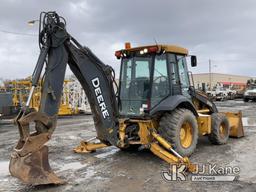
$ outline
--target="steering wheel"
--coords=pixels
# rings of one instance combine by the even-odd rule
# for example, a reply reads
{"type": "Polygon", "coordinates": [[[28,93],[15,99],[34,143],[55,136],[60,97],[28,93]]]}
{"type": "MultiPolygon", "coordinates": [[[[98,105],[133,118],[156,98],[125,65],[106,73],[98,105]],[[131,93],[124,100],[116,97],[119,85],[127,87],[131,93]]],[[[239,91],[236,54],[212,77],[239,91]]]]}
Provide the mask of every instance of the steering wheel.
{"type": "Polygon", "coordinates": [[[168,81],[168,77],[166,76],[162,76],[164,75],[157,77],[156,76],[156,80],[155,78],[153,82],[157,82],[155,81],[160,80],[161,82],[161,78],[164,78],[163,82],[164,81],[168,81]]]}
{"type": "Polygon", "coordinates": [[[130,89],[133,89],[134,96],[139,97],[146,96],[143,94],[147,94],[147,92],[145,91],[149,90],[149,78],[145,77],[139,77],[135,79],[136,80],[131,81],[130,85],[130,89]]]}

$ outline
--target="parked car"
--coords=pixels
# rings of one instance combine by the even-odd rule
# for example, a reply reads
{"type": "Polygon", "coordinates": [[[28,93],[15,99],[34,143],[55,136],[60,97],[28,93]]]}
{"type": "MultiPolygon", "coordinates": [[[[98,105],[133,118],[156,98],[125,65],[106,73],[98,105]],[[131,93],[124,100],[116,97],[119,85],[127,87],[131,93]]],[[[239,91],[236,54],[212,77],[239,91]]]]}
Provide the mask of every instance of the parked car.
{"type": "Polygon", "coordinates": [[[246,91],[244,93],[244,97],[243,98],[244,102],[248,102],[250,100],[256,101],[256,86],[251,86],[249,87],[248,87],[246,91]]]}
{"type": "Polygon", "coordinates": [[[210,99],[215,100],[216,96],[216,92],[215,91],[211,91],[210,90],[206,91],[207,96],[208,96],[210,99]]]}
{"type": "Polygon", "coordinates": [[[220,87],[215,90],[216,94],[216,101],[223,101],[228,99],[228,91],[221,87],[220,87]]]}
{"type": "Polygon", "coordinates": [[[236,98],[237,92],[236,90],[230,89],[226,89],[226,90],[228,94],[228,99],[230,100],[234,100],[236,98]]]}

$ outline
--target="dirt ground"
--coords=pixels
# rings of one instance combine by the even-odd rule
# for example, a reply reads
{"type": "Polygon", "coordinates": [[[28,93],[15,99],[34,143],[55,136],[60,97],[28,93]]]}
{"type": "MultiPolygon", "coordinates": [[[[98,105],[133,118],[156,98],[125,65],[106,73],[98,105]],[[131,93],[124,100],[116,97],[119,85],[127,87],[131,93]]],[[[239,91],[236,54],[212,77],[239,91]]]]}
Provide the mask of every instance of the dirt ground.
{"type": "Polygon", "coordinates": [[[230,182],[199,182],[185,181],[181,182],[177,181],[167,182],[161,177],[161,172],[168,169],[169,165],[148,151],[132,152],[125,152],[113,147],[106,148],[90,154],[74,154],[72,149],[78,145],[81,140],[86,140],[96,135],[91,115],[67,117],[63,117],[59,119],[57,128],[51,140],[48,144],[50,152],[49,159],[52,169],[62,178],[66,180],[68,184],[57,186],[39,186],[35,187],[22,184],[19,180],[13,178],[9,175],[8,166],[10,153],[18,138],[18,132],[16,127],[5,120],[0,123],[0,191],[47,191],[51,192],[60,191],[156,191],[196,191],[200,192],[207,191],[256,191],[256,107],[256,103],[243,103],[243,101],[226,101],[224,102],[218,102],[217,105],[220,111],[235,111],[242,110],[244,127],[246,136],[240,139],[234,139],[230,138],[228,144],[220,146],[213,145],[209,143],[208,139],[204,137],[200,138],[196,151],[190,158],[192,162],[201,163],[216,163],[221,166],[228,165],[240,167],[240,176],[238,181],[230,182]]]}

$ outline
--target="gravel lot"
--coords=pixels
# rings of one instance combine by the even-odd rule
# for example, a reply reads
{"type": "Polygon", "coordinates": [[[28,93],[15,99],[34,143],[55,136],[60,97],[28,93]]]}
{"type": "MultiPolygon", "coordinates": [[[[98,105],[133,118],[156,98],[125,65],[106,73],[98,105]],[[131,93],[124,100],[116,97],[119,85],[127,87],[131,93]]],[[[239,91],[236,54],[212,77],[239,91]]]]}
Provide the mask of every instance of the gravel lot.
{"type": "Polygon", "coordinates": [[[211,145],[205,137],[200,138],[198,146],[195,152],[190,159],[192,162],[201,163],[215,163],[221,166],[228,165],[240,167],[240,176],[238,180],[233,182],[194,182],[190,181],[178,182],[165,182],[161,176],[161,171],[168,169],[168,164],[147,151],[135,152],[124,152],[114,147],[99,150],[95,153],[82,155],[73,153],[72,149],[78,145],[80,140],[91,138],[96,135],[91,115],[67,117],[63,117],[59,119],[57,128],[51,140],[48,144],[50,152],[49,158],[52,168],[59,176],[67,181],[67,184],[59,186],[39,186],[35,187],[25,185],[9,175],[8,167],[9,155],[18,138],[18,132],[16,127],[5,120],[0,123],[0,191],[47,191],[51,192],[60,191],[155,191],[237,191],[256,191],[256,107],[256,103],[239,101],[216,102],[220,111],[235,111],[242,110],[244,127],[246,136],[240,139],[234,139],[230,138],[228,144],[220,146],[211,145]]]}

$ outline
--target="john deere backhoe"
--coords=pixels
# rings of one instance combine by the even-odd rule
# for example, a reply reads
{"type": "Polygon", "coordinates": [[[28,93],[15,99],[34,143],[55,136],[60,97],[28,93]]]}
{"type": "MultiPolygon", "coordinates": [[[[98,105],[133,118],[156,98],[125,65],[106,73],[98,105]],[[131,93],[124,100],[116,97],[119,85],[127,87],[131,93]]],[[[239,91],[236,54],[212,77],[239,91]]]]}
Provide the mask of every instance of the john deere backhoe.
{"type": "Polygon", "coordinates": [[[19,127],[20,138],[12,153],[9,167],[11,175],[20,179],[25,183],[34,184],[58,184],[63,183],[51,169],[48,160],[48,148],[45,144],[51,137],[56,127],[57,117],[62,92],[65,73],[67,64],[81,83],[87,95],[92,111],[98,142],[82,141],[80,145],[74,149],[75,152],[82,153],[92,152],[98,149],[113,145],[124,150],[133,148],[150,150],[156,155],[169,163],[185,164],[188,171],[193,171],[195,167],[189,161],[188,156],[192,154],[196,147],[199,134],[207,136],[213,144],[225,144],[230,136],[239,137],[243,136],[243,127],[241,121],[241,113],[219,113],[214,103],[209,100],[204,94],[195,90],[187,68],[186,58],[190,57],[192,67],[196,66],[196,57],[188,55],[187,49],[169,45],[153,45],[132,48],[130,44],[126,44],[125,49],[116,51],[115,56],[121,60],[121,68],[118,92],[114,92],[115,78],[113,69],[98,59],[88,48],[81,45],[66,31],[66,21],[55,12],[43,12],[40,16],[39,42],[41,51],[32,78],[32,88],[26,105],[20,112],[15,121],[19,127]],[[28,108],[34,92],[45,64],[44,76],[41,101],[39,111],[34,111],[28,108]],[[31,121],[35,121],[35,127],[30,127],[31,121]]]}

